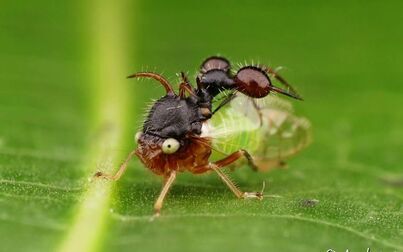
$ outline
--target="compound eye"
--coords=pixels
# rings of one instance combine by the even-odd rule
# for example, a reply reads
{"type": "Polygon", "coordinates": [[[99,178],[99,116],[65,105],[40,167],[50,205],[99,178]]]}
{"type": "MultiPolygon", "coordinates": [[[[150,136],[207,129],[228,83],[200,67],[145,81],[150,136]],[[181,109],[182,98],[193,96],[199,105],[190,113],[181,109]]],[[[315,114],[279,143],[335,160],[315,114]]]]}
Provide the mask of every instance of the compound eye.
{"type": "Polygon", "coordinates": [[[165,140],[162,145],[162,149],[163,153],[168,154],[172,154],[176,152],[179,149],[180,145],[180,144],[176,139],[172,138],[169,138],[165,140]]]}
{"type": "Polygon", "coordinates": [[[227,72],[228,72],[230,68],[230,64],[228,60],[222,57],[214,56],[208,58],[202,63],[201,68],[201,72],[204,73],[205,73],[211,70],[221,70],[227,72]]]}
{"type": "Polygon", "coordinates": [[[256,98],[266,97],[269,93],[272,85],[270,80],[266,73],[261,69],[257,67],[252,66],[248,66],[240,69],[235,76],[235,80],[237,84],[237,89],[241,92],[251,97],[256,98]]]}
{"type": "Polygon", "coordinates": [[[136,133],[135,136],[135,142],[137,143],[142,135],[143,133],[140,131],[136,133]]]}

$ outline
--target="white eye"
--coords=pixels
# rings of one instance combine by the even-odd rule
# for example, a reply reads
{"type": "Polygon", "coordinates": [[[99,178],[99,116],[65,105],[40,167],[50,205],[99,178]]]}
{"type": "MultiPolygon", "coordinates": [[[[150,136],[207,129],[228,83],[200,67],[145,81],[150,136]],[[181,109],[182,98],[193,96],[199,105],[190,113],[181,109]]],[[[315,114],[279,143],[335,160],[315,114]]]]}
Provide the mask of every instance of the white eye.
{"type": "Polygon", "coordinates": [[[180,145],[180,144],[176,139],[172,138],[169,138],[165,140],[162,145],[162,149],[163,153],[168,154],[172,154],[176,152],[179,149],[180,145]]]}
{"type": "Polygon", "coordinates": [[[135,142],[137,143],[142,134],[142,132],[140,131],[136,133],[135,136],[135,142]]]}

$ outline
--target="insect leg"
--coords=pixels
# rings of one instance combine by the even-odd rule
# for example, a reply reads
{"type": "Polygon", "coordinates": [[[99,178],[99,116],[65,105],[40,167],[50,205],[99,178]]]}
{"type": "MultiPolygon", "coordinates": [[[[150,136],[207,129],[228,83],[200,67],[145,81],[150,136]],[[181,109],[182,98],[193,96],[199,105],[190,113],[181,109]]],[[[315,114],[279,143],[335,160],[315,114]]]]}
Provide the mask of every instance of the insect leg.
{"type": "Polygon", "coordinates": [[[263,199],[263,192],[245,192],[241,191],[227,175],[221,170],[220,170],[218,166],[214,164],[211,164],[210,167],[212,169],[216,172],[223,181],[236,196],[238,198],[244,199],[251,198],[255,198],[261,200],[263,199]]]}
{"type": "Polygon", "coordinates": [[[252,101],[253,106],[258,114],[260,125],[261,128],[263,125],[263,115],[261,109],[258,104],[257,104],[255,99],[251,98],[250,98],[252,101]]]}
{"type": "Polygon", "coordinates": [[[231,164],[243,156],[244,157],[247,159],[248,163],[249,166],[255,171],[259,170],[258,169],[257,165],[255,164],[253,159],[251,155],[245,150],[243,149],[241,149],[231,154],[223,159],[214,162],[219,168],[227,166],[231,164]]]}
{"type": "Polygon", "coordinates": [[[155,217],[159,216],[161,209],[163,205],[164,198],[165,198],[171,186],[175,180],[176,176],[176,171],[171,171],[170,175],[167,177],[165,179],[163,187],[154,205],[155,217]]]}
{"type": "Polygon", "coordinates": [[[260,170],[258,166],[255,162],[253,158],[246,150],[242,149],[241,149],[224,158],[213,163],[208,163],[210,164],[195,167],[192,169],[192,173],[196,174],[200,174],[208,171],[212,169],[210,166],[213,164],[217,166],[217,168],[222,168],[227,166],[233,163],[243,156],[247,159],[248,164],[251,168],[252,170],[256,171],[260,170]]]}
{"type": "Polygon", "coordinates": [[[214,114],[227,104],[231,102],[232,100],[236,98],[236,92],[232,92],[234,93],[231,93],[227,96],[225,98],[217,107],[212,113],[213,114],[214,114]]]}
{"type": "Polygon", "coordinates": [[[121,165],[119,169],[116,173],[115,175],[103,174],[105,173],[99,172],[95,173],[94,177],[99,178],[103,178],[116,181],[116,180],[120,179],[120,178],[127,168],[128,162],[133,158],[136,153],[136,150],[133,150],[128,156],[124,162],[121,165]]]}
{"type": "Polygon", "coordinates": [[[240,190],[224,172],[219,169],[231,164],[243,156],[247,159],[249,164],[254,168],[252,169],[257,169],[256,165],[255,165],[251,156],[246,150],[242,149],[238,151],[231,154],[225,158],[215,162],[214,163],[210,163],[206,165],[194,168],[196,171],[201,170],[199,171],[206,170],[214,170],[220,177],[223,181],[238,198],[252,198],[263,199],[263,192],[244,192],[240,190]]]}

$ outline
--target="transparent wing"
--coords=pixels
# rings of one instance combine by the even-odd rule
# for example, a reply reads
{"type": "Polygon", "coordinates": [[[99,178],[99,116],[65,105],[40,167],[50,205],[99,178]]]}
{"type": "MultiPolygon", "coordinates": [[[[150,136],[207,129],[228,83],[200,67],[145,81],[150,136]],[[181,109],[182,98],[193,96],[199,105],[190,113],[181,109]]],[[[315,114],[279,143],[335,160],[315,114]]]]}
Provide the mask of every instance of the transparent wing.
{"type": "Polygon", "coordinates": [[[261,170],[268,170],[273,167],[284,166],[286,159],[304,149],[311,141],[310,123],[306,118],[295,116],[291,103],[272,95],[261,99],[254,99],[238,93],[236,98],[223,108],[216,113],[208,126],[208,135],[213,138],[213,147],[221,152],[228,154],[239,149],[245,149],[253,156],[256,163],[261,170]]]}

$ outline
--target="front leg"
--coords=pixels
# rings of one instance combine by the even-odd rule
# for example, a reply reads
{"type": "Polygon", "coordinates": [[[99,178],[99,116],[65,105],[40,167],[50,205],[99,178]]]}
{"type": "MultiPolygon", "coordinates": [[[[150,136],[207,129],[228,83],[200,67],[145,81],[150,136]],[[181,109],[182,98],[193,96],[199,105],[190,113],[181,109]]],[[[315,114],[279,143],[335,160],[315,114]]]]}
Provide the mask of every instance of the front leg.
{"type": "Polygon", "coordinates": [[[162,208],[163,204],[163,202],[169,190],[176,178],[176,171],[172,170],[167,178],[166,176],[165,179],[164,184],[159,196],[156,201],[154,205],[154,210],[155,212],[154,217],[158,217],[162,208]]]}
{"type": "Polygon", "coordinates": [[[246,151],[242,149],[233,153],[221,160],[201,166],[194,168],[195,173],[201,173],[210,170],[214,170],[223,181],[235,195],[236,197],[244,199],[249,198],[255,198],[261,200],[263,199],[263,192],[244,192],[239,189],[232,181],[232,180],[220,169],[227,166],[233,163],[237,160],[243,156],[248,160],[249,165],[256,169],[257,169],[250,154],[246,151]]]}
{"type": "Polygon", "coordinates": [[[118,171],[114,175],[106,174],[102,172],[99,171],[94,174],[94,177],[97,178],[102,178],[115,181],[120,179],[120,178],[126,170],[129,162],[136,154],[136,150],[133,150],[128,156],[124,162],[121,165],[118,171]]]}

